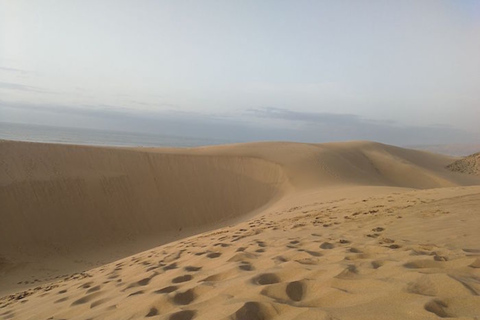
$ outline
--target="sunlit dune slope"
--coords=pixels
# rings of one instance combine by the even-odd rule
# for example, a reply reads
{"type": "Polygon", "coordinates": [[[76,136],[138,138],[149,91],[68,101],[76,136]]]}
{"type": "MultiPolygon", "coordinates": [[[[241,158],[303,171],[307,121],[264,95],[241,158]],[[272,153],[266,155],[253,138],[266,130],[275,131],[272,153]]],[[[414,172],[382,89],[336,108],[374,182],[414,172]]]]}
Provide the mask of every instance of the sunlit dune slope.
{"type": "Polygon", "coordinates": [[[446,170],[445,166],[458,158],[421,151],[408,149],[367,141],[314,144],[290,143],[254,143],[209,147],[192,150],[192,153],[232,155],[245,156],[264,159],[278,164],[282,167],[295,189],[326,187],[347,185],[370,186],[385,186],[415,188],[431,188],[474,184],[478,183],[478,179],[459,175],[446,170]]]}

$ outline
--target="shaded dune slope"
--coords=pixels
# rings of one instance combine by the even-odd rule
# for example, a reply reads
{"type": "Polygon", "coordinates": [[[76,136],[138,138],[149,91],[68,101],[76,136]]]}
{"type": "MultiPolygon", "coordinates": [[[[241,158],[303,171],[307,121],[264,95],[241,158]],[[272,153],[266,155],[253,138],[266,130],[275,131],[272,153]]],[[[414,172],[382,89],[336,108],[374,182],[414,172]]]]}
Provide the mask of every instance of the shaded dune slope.
{"type": "Polygon", "coordinates": [[[284,194],[307,189],[346,185],[387,186],[414,188],[429,188],[476,184],[478,179],[453,173],[444,168],[453,158],[420,151],[409,150],[371,142],[357,142],[322,144],[278,143],[255,143],[187,149],[143,149],[94,147],[0,141],[0,201],[2,205],[0,231],[0,249],[4,253],[34,250],[39,247],[54,248],[59,251],[91,248],[102,244],[106,245],[149,235],[157,235],[182,228],[195,227],[240,216],[266,205],[284,194]]]}
{"type": "Polygon", "coordinates": [[[0,249],[4,252],[23,250],[34,250],[37,246],[74,249],[112,243],[141,236],[157,234],[192,226],[198,226],[241,215],[264,205],[276,195],[283,180],[283,173],[277,165],[258,159],[235,157],[152,153],[125,149],[30,143],[1,142],[0,200],[2,206],[0,232],[0,249]]]}

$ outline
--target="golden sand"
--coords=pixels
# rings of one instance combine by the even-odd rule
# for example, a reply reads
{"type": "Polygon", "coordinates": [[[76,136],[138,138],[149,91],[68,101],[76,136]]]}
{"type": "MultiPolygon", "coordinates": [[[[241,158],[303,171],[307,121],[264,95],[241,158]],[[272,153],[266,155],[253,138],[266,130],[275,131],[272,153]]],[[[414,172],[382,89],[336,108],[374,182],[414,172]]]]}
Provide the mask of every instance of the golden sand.
{"type": "Polygon", "coordinates": [[[437,319],[442,318],[479,319],[480,313],[480,177],[448,171],[445,166],[459,159],[369,142],[357,142],[322,144],[276,143],[256,143],[188,149],[144,149],[93,147],[1,141],[0,146],[0,296],[0,319],[239,319],[437,319]]]}

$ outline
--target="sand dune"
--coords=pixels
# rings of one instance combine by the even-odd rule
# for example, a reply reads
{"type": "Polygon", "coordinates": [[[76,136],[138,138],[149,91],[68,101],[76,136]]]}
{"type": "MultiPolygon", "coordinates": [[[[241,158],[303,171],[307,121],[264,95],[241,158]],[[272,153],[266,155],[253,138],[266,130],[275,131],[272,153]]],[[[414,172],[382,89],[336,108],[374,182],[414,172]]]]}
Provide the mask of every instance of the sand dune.
{"type": "Polygon", "coordinates": [[[451,171],[465,173],[467,174],[480,175],[480,152],[479,152],[463,158],[452,163],[447,166],[447,168],[451,170],[451,171]]]}
{"type": "Polygon", "coordinates": [[[0,201],[2,205],[0,231],[0,252],[4,263],[20,273],[19,277],[14,277],[15,283],[21,280],[22,269],[34,276],[29,281],[42,277],[63,274],[63,269],[76,270],[107,261],[156,245],[209,228],[214,224],[248,213],[263,206],[279,195],[285,177],[278,165],[255,158],[157,153],[126,149],[11,142],[1,142],[0,201]],[[41,259],[50,265],[38,268],[34,265],[41,259]]]}
{"type": "Polygon", "coordinates": [[[1,192],[2,214],[3,223],[0,228],[0,250],[5,251],[16,245],[29,249],[32,245],[63,245],[70,248],[80,245],[114,242],[139,235],[157,234],[192,226],[196,226],[247,213],[269,202],[278,192],[283,180],[282,172],[277,165],[262,160],[243,157],[232,158],[212,156],[153,153],[124,149],[9,142],[3,142],[1,146],[2,152],[1,192]]]}
{"type": "Polygon", "coordinates": [[[2,208],[0,215],[0,270],[3,274],[1,290],[6,293],[37,285],[33,288],[0,299],[0,319],[138,319],[142,318],[173,319],[434,319],[441,317],[472,319],[480,314],[480,277],[479,216],[476,210],[480,204],[480,178],[449,171],[446,167],[456,158],[369,142],[317,144],[281,143],[257,143],[186,149],[144,149],[91,147],[2,141],[0,145],[0,201],[2,208]],[[83,269],[87,271],[66,276],[42,285],[35,283],[46,280],[41,268],[51,277],[83,269]],[[100,267],[105,262],[176,239],[181,239],[100,267]],[[187,237],[213,228],[217,230],[187,237]]]}

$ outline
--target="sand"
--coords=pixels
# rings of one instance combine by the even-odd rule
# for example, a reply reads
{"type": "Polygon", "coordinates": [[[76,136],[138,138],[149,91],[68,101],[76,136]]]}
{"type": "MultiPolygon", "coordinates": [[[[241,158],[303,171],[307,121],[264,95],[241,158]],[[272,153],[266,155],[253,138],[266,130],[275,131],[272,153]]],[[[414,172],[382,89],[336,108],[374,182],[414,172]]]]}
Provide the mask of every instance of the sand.
{"type": "Polygon", "coordinates": [[[476,153],[471,155],[470,155],[454,162],[448,165],[447,168],[451,170],[451,171],[463,173],[476,175],[480,175],[480,153],[476,153]]]}
{"type": "Polygon", "coordinates": [[[281,143],[257,143],[186,149],[144,149],[93,147],[1,141],[0,146],[0,293],[0,319],[360,319],[435,319],[442,318],[479,319],[480,309],[480,177],[451,171],[445,166],[460,159],[369,142],[317,144],[281,143]]]}

